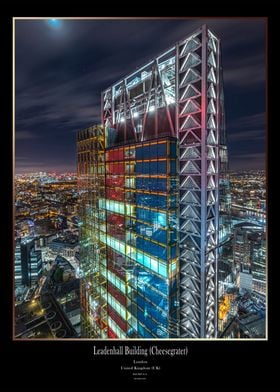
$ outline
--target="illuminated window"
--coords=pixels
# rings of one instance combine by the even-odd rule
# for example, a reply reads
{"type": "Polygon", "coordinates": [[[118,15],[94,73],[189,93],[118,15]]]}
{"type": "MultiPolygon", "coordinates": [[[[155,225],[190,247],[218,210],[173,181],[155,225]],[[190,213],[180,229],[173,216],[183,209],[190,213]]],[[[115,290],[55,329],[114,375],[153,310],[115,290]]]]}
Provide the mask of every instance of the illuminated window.
{"type": "Polygon", "coordinates": [[[134,206],[127,204],[125,205],[124,203],[106,199],[99,199],[99,208],[101,209],[105,209],[105,207],[107,211],[116,212],[116,213],[124,215],[125,213],[125,208],[128,215],[134,215],[134,206]]]}
{"type": "Polygon", "coordinates": [[[154,258],[145,254],[144,252],[139,251],[135,249],[135,247],[128,245],[124,246],[126,245],[121,241],[116,240],[111,237],[107,235],[107,242],[106,240],[107,245],[111,247],[115,250],[123,254],[128,256],[135,261],[149,269],[151,269],[156,272],[165,277],[167,277],[167,269],[166,265],[162,264],[154,258]],[[126,247],[126,251],[125,253],[125,249],[126,247]]]}
{"type": "Polygon", "coordinates": [[[136,215],[139,220],[145,221],[151,223],[157,224],[163,227],[165,227],[167,223],[166,218],[166,213],[162,212],[160,212],[152,211],[140,208],[137,208],[136,215]]]}
{"type": "Polygon", "coordinates": [[[130,177],[126,177],[125,182],[125,187],[128,188],[135,188],[135,178],[130,177]]]}
{"type": "Polygon", "coordinates": [[[112,330],[117,336],[119,338],[126,338],[126,335],[121,329],[115,322],[115,321],[111,319],[112,318],[108,316],[108,324],[109,326],[112,330]]]}
{"type": "Polygon", "coordinates": [[[167,266],[162,263],[159,262],[159,269],[158,273],[163,276],[166,277],[168,276],[167,271],[167,266]]]}
{"type": "Polygon", "coordinates": [[[126,294],[126,290],[125,283],[113,273],[110,271],[107,272],[107,276],[106,273],[106,269],[104,268],[102,268],[101,272],[104,277],[108,279],[108,281],[114,285],[117,288],[125,294],[126,294]]]}
{"type": "Polygon", "coordinates": [[[157,262],[153,259],[151,259],[151,269],[156,272],[158,273],[158,262],[157,262]]]}
{"type": "Polygon", "coordinates": [[[126,204],[126,214],[130,216],[135,216],[135,206],[128,204],[126,204]]]}

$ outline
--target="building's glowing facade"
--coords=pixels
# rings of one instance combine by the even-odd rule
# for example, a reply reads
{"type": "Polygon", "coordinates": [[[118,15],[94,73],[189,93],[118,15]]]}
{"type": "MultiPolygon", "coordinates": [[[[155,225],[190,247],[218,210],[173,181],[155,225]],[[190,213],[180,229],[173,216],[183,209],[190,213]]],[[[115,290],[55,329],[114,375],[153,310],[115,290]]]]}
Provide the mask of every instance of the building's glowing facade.
{"type": "Polygon", "coordinates": [[[225,136],[220,42],[213,33],[204,26],[144,66],[112,86],[102,93],[102,126],[95,126],[80,132],[78,136],[78,163],[79,189],[81,196],[81,276],[82,328],[84,337],[111,338],[184,338],[215,337],[217,333],[217,278],[219,250],[228,233],[229,191],[226,172],[227,162],[227,150],[225,136]]]}

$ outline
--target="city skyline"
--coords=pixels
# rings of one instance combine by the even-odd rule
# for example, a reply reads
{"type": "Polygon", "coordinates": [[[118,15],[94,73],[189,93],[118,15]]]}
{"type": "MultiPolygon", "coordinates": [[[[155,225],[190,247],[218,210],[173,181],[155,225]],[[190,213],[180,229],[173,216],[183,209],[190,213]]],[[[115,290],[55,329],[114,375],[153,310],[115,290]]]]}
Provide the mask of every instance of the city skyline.
{"type": "Polygon", "coordinates": [[[196,19],[114,20],[16,20],[15,48],[16,60],[16,122],[15,126],[16,156],[16,174],[38,171],[74,171],[76,167],[75,158],[76,131],[100,122],[100,92],[108,87],[113,80],[119,80],[127,74],[129,70],[136,69],[175,41],[179,41],[186,31],[190,32],[201,24],[206,22],[223,40],[223,63],[228,141],[230,161],[230,170],[247,169],[264,169],[265,153],[264,143],[265,131],[265,19],[206,19],[196,19]]]}

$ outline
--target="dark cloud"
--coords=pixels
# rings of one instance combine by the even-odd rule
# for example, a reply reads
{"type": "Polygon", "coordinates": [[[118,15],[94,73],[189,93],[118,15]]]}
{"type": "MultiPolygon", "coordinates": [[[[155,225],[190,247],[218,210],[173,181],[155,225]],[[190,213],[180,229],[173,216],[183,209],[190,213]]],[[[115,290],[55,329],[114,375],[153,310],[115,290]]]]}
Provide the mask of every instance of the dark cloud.
{"type": "Polygon", "coordinates": [[[241,117],[228,123],[228,140],[232,148],[236,144],[234,143],[246,142],[245,147],[250,149],[250,146],[254,143],[260,144],[265,142],[265,131],[264,133],[265,125],[265,113],[264,112],[241,117]]]}
{"type": "Polygon", "coordinates": [[[261,112],[263,113],[257,113],[241,117],[233,121],[229,124],[231,127],[242,128],[242,129],[249,128],[253,128],[255,127],[264,129],[265,123],[265,112],[261,112]]]}
{"type": "Polygon", "coordinates": [[[22,140],[35,139],[39,137],[40,136],[33,133],[30,131],[19,131],[21,132],[16,132],[15,135],[17,141],[20,140],[22,140]]]}
{"type": "Polygon", "coordinates": [[[233,132],[228,135],[229,142],[238,142],[251,141],[262,140],[262,141],[266,138],[262,129],[258,130],[251,130],[251,129],[247,131],[242,131],[233,133],[233,132]]]}
{"type": "Polygon", "coordinates": [[[235,166],[230,168],[233,170],[243,170],[249,168],[247,169],[257,170],[262,169],[262,171],[265,167],[265,153],[263,152],[249,153],[243,152],[245,153],[237,154],[233,153],[234,165],[235,166]]]}
{"type": "Polygon", "coordinates": [[[264,67],[260,67],[260,64],[264,64],[265,60],[264,53],[258,54],[252,57],[249,52],[247,56],[232,62],[230,66],[224,71],[224,81],[227,85],[232,86],[232,85],[237,86],[241,88],[249,87],[251,88],[255,86],[257,87],[265,82],[265,71],[264,67]]]}
{"type": "MultiPolygon", "coordinates": [[[[205,23],[221,38],[223,50],[223,63],[225,87],[225,97],[231,167],[239,166],[240,159],[237,154],[258,154],[263,151],[265,98],[265,21],[252,19],[215,19],[88,20],[62,20],[61,26],[55,29],[49,26],[46,20],[16,20],[16,155],[28,157],[29,161],[17,160],[16,171],[51,170],[73,170],[75,166],[75,132],[94,123],[100,123],[100,95],[102,90],[154,57],[205,23]]],[[[246,165],[250,166],[250,160],[245,159],[246,165]]],[[[259,154],[260,164],[263,162],[259,154]]]]}

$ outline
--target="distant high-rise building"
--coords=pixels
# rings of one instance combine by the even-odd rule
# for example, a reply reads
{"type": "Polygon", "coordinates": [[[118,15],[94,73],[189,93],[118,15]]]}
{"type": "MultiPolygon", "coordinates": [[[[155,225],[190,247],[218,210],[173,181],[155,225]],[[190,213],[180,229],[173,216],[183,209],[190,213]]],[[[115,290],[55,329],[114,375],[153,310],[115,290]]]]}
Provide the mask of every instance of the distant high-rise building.
{"type": "Polygon", "coordinates": [[[35,243],[34,239],[23,239],[17,241],[15,249],[15,285],[16,287],[20,285],[28,286],[30,287],[34,285],[42,275],[42,254],[41,250],[35,250],[35,243]]]}
{"type": "Polygon", "coordinates": [[[248,238],[249,232],[241,227],[240,228],[236,228],[234,232],[233,247],[233,258],[235,265],[239,270],[242,268],[249,269],[251,266],[251,259],[250,255],[251,251],[249,240],[248,238]]]}
{"type": "Polygon", "coordinates": [[[18,241],[16,242],[15,251],[14,272],[14,279],[15,287],[21,286],[22,284],[22,273],[21,256],[21,252],[20,241],[18,241]]]}
{"type": "Polygon", "coordinates": [[[220,41],[207,27],[203,26],[146,64],[113,85],[102,93],[102,124],[79,132],[77,142],[79,187],[81,211],[81,280],[82,336],[100,338],[196,338],[205,337],[212,338],[217,335],[218,281],[217,276],[219,256],[219,249],[228,238],[229,230],[229,182],[227,174],[227,154],[220,41]]]}
{"type": "Polygon", "coordinates": [[[261,295],[259,296],[265,297],[266,293],[266,245],[265,234],[263,233],[256,242],[253,250],[252,261],[252,280],[253,292],[257,295],[261,295]]]}
{"type": "Polygon", "coordinates": [[[239,283],[240,287],[256,294],[264,297],[266,292],[266,257],[265,234],[260,226],[258,229],[249,225],[241,224],[234,230],[233,243],[233,252],[235,267],[240,271],[239,276],[239,283]]]}

